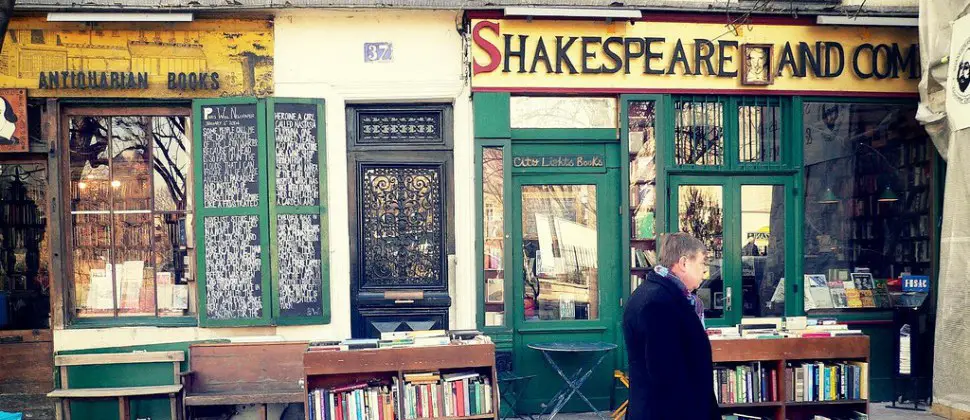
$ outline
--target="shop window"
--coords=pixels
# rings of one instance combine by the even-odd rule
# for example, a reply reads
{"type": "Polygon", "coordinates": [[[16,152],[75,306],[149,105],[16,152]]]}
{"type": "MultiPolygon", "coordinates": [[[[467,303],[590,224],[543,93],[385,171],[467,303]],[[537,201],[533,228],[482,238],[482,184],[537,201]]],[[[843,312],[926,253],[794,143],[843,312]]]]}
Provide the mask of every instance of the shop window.
{"type": "Polygon", "coordinates": [[[696,293],[704,303],[706,318],[720,318],[724,316],[726,287],[722,270],[724,254],[723,250],[724,232],[724,187],[719,185],[679,185],[678,190],[677,216],[678,230],[689,234],[701,240],[707,248],[707,269],[704,274],[704,280],[696,293]]]}
{"type": "Polygon", "coordinates": [[[504,165],[503,160],[504,150],[500,147],[484,147],[482,151],[482,186],[484,254],[483,258],[484,279],[485,327],[503,326],[505,321],[505,260],[504,249],[505,245],[504,212],[504,165]]]}
{"type": "Polygon", "coordinates": [[[191,139],[187,132],[189,121],[186,113],[146,110],[145,115],[114,115],[109,111],[70,116],[68,121],[69,143],[71,240],[74,310],[78,317],[183,316],[190,312],[188,282],[193,276],[191,265],[186,262],[192,241],[192,169],[190,157],[191,139]]]}
{"type": "Polygon", "coordinates": [[[598,245],[589,238],[597,238],[597,198],[595,185],[547,185],[522,185],[522,243],[524,284],[524,316],[526,320],[537,321],[562,320],[599,320],[599,292],[598,245]]]}
{"type": "Polygon", "coordinates": [[[510,126],[514,129],[542,128],[551,129],[618,128],[616,98],[583,97],[540,97],[516,96],[510,98],[510,126]]]}
{"type": "Polygon", "coordinates": [[[740,99],[737,108],[738,116],[739,160],[743,163],[775,163],[781,160],[782,115],[781,111],[780,100],[774,97],[745,97],[740,99]]]}
{"type": "Polygon", "coordinates": [[[785,240],[786,236],[786,189],[784,185],[741,185],[741,264],[743,307],[742,317],[784,316],[785,311],[784,283],[786,258],[785,240]]]}
{"type": "Polygon", "coordinates": [[[656,154],[657,148],[656,119],[658,102],[654,100],[627,101],[627,115],[629,162],[630,231],[631,259],[631,290],[635,289],[646,276],[652,266],[657,263],[656,246],[656,187],[657,175],[656,154]]]}
{"type": "Polygon", "coordinates": [[[46,165],[42,163],[12,163],[0,165],[0,329],[28,330],[49,328],[50,299],[49,244],[46,226],[47,219],[46,194],[47,182],[46,165]]]}
{"type": "Polygon", "coordinates": [[[717,166],[724,164],[724,105],[717,97],[683,97],[674,101],[674,146],[675,164],[680,165],[717,166]]]}
{"type": "Polygon", "coordinates": [[[932,186],[931,176],[935,154],[924,131],[915,119],[916,106],[907,104],[822,102],[805,104],[803,109],[805,130],[803,139],[805,186],[804,261],[806,310],[824,308],[887,308],[886,284],[907,274],[930,275],[933,225],[930,209],[932,186]]]}

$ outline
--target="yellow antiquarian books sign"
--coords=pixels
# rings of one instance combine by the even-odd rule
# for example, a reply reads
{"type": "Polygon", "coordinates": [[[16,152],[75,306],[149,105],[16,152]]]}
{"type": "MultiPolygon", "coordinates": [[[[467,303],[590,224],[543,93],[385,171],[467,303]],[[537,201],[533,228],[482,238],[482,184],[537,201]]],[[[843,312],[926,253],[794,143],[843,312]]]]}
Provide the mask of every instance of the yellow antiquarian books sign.
{"type": "Polygon", "coordinates": [[[92,26],[82,23],[52,23],[40,18],[20,18],[11,22],[0,60],[0,88],[26,88],[31,97],[126,97],[149,98],[195,98],[245,95],[268,96],[273,93],[273,28],[270,20],[199,20],[188,23],[105,23],[92,26]]]}
{"type": "Polygon", "coordinates": [[[473,88],[478,91],[563,92],[683,91],[688,92],[732,91],[747,90],[769,93],[914,94],[921,73],[917,31],[904,28],[844,27],[815,25],[759,24],[732,26],[714,23],[623,21],[612,22],[487,19],[472,20],[473,88]]]}

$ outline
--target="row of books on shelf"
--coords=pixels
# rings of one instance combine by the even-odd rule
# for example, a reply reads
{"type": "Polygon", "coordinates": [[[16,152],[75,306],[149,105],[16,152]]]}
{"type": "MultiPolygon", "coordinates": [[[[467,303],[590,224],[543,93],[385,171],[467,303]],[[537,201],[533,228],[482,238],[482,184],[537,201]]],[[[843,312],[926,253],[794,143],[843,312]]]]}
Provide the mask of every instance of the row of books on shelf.
{"type": "Polygon", "coordinates": [[[816,362],[814,363],[790,364],[786,369],[786,396],[788,401],[803,402],[818,402],[848,400],[868,400],[868,362],[852,362],[830,363],[816,362]]]}
{"type": "Polygon", "coordinates": [[[403,418],[408,420],[413,419],[478,416],[492,413],[493,398],[492,385],[489,379],[475,372],[464,372],[445,374],[435,372],[405,374],[403,418]]]}
{"type": "Polygon", "coordinates": [[[731,327],[712,327],[707,329],[707,333],[710,339],[714,340],[723,339],[768,339],[791,338],[809,338],[851,336],[865,335],[862,331],[849,329],[847,325],[838,323],[834,318],[816,318],[810,319],[804,316],[794,316],[796,317],[774,318],[770,317],[760,318],[744,318],[739,325],[731,327]]]}
{"type": "Polygon", "coordinates": [[[357,384],[331,389],[313,389],[309,394],[308,408],[310,420],[394,420],[397,402],[397,388],[377,382],[369,384],[357,384]]]}
{"type": "Polygon", "coordinates": [[[387,332],[381,334],[381,339],[350,339],[331,341],[319,341],[310,343],[308,351],[344,351],[374,349],[418,347],[441,346],[453,344],[483,344],[492,342],[489,337],[476,330],[431,330],[427,331],[387,332]]]}
{"type": "Polygon", "coordinates": [[[715,393],[719,404],[746,404],[778,401],[777,391],[779,378],[777,370],[764,368],[760,361],[746,365],[741,365],[734,367],[715,366],[713,374],[715,393]]]}
{"type": "Polygon", "coordinates": [[[631,267],[636,268],[650,268],[657,264],[657,256],[655,251],[651,250],[645,250],[631,247],[631,267]]]}

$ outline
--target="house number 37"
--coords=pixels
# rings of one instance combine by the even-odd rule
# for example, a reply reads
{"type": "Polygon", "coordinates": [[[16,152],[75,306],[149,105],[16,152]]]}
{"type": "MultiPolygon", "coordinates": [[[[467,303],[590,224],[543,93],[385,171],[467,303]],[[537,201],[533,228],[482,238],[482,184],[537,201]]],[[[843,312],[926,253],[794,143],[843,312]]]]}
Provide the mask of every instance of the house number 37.
{"type": "Polygon", "coordinates": [[[388,62],[392,60],[392,44],[388,42],[378,42],[374,43],[364,43],[364,56],[365,62],[388,62]]]}

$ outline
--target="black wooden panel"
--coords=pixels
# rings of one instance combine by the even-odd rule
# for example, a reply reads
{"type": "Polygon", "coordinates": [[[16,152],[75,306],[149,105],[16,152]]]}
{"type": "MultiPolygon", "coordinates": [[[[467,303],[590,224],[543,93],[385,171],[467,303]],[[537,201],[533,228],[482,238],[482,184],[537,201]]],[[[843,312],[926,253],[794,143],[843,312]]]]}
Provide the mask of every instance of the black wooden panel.
{"type": "Polygon", "coordinates": [[[358,325],[362,331],[355,332],[355,336],[366,338],[380,338],[381,332],[391,332],[441,330],[448,328],[448,307],[440,308],[375,309],[360,309],[358,325]]]}

